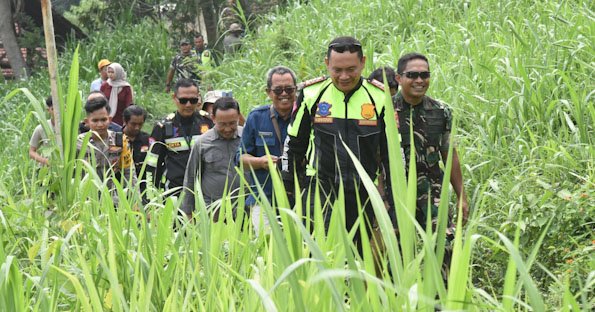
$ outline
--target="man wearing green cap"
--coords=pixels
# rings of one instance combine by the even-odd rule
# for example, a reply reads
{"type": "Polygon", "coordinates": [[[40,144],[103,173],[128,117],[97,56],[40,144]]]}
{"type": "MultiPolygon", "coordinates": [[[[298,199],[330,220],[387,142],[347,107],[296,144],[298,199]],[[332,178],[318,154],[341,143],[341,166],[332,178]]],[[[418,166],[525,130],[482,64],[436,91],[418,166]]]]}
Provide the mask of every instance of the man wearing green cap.
{"type": "Polygon", "coordinates": [[[111,62],[107,59],[101,59],[98,63],[98,68],[100,75],[100,77],[95,80],[91,83],[90,90],[90,92],[96,91],[100,91],[100,88],[103,82],[107,81],[108,77],[107,72],[107,66],[111,64],[111,62]]]}
{"type": "Polygon", "coordinates": [[[168,71],[166,81],[166,93],[171,92],[171,84],[175,74],[178,79],[184,78],[193,80],[198,84],[200,83],[199,68],[200,68],[197,55],[192,51],[192,47],[189,40],[183,38],[180,42],[180,52],[173,58],[168,71]]]}

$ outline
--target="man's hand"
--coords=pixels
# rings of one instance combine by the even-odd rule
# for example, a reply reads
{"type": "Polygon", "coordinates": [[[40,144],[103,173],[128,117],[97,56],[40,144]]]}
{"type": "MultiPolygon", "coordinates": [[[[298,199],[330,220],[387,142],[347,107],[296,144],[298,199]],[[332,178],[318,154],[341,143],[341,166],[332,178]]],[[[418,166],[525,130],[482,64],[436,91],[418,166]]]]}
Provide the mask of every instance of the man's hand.
{"type": "Polygon", "coordinates": [[[278,156],[270,155],[265,155],[258,157],[257,160],[256,159],[257,165],[256,167],[260,169],[267,169],[268,171],[268,163],[269,157],[272,161],[274,165],[275,164],[278,162],[279,158],[278,156]]]}

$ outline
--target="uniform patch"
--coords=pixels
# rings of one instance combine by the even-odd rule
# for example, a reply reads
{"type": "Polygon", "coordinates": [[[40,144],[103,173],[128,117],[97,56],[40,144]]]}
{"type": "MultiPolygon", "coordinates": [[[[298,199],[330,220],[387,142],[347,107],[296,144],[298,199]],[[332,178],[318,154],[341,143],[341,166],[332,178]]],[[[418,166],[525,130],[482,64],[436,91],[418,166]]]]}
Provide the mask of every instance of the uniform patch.
{"type": "Polygon", "coordinates": [[[321,102],[317,104],[317,110],[316,114],[322,117],[326,117],[330,115],[331,113],[330,109],[331,109],[332,106],[333,105],[327,102],[321,102]]]}
{"type": "Polygon", "coordinates": [[[315,117],[314,119],[314,123],[328,124],[333,123],[333,118],[331,117],[315,117]]]}
{"type": "Polygon", "coordinates": [[[108,152],[111,153],[118,153],[122,151],[122,147],[117,147],[119,146],[111,145],[113,146],[109,146],[108,152]]]}
{"type": "Polygon", "coordinates": [[[366,103],[361,105],[361,116],[366,119],[370,119],[374,117],[375,115],[375,108],[373,104],[369,103],[366,103]]]}
{"type": "Polygon", "coordinates": [[[209,130],[209,126],[205,124],[204,124],[200,126],[200,133],[203,134],[209,130]]]}
{"type": "Polygon", "coordinates": [[[315,84],[326,80],[327,78],[326,76],[322,76],[317,78],[311,79],[299,84],[298,86],[298,90],[302,90],[302,89],[315,84]]]}
{"type": "Polygon", "coordinates": [[[377,80],[373,79],[374,80],[369,80],[370,83],[375,86],[382,90],[384,90],[384,84],[381,82],[377,80]]]}
{"type": "Polygon", "coordinates": [[[210,55],[209,51],[205,50],[203,53],[204,58],[205,57],[209,57],[210,55]]]}
{"type": "Polygon", "coordinates": [[[358,120],[358,125],[363,126],[377,126],[377,120],[358,120]]]}
{"type": "Polygon", "coordinates": [[[173,148],[181,147],[182,145],[182,143],[178,141],[179,142],[173,142],[167,143],[168,148],[175,149],[173,148]]]}
{"type": "Polygon", "coordinates": [[[260,136],[265,137],[271,137],[274,135],[272,134],[274,133],[270,132],[259,131],[258,134],[259,138],[260,136]]]}

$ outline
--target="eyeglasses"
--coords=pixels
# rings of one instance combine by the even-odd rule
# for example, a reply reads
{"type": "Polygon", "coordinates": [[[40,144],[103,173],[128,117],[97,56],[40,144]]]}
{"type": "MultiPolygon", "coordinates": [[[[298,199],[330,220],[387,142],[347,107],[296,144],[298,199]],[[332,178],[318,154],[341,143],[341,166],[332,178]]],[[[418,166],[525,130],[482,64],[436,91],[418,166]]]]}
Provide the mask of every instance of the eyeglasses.
{"type": "Polygon", "coordinates": [[[274,93],[274,94],[278,96],[282,95],[283,92],[287,93],[289,95],[293,94],[295,92],[296,88],[297,87],[289,86],[287,87],[278,87],[270,90],[274,93]]]}
{"type": "Polygon", "coordinates": [[[408,72],[404,72],[400,74],[403,75],[410,79],[414,79],[421,78],[425,80],[426,79],[430,78],[431,74],[429,71],[423,71],[419,72],[412,71],[408,72]]]}
{"type": "Polygon", "coordinates": [[[200,99],[198,98],[177,98],[180,104],[185,105],[188,103],[194,105],[198,103],[200,99]]]}
{"type": "Polygon", "coordinates": [[[328,46],[328,50],[333,50],[339,53],[342,53],[346,51],[349,51],[350,53],[363,51],[362,50],[362,48],[361,44],[357,43],[333,43],[328,46]]]}

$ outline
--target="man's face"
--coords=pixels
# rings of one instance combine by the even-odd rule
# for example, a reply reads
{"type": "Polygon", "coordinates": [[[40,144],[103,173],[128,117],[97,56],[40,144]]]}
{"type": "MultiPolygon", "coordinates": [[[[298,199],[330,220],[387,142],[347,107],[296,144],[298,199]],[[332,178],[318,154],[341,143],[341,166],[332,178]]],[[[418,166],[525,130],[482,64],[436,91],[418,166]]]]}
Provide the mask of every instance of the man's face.
{"type": "Polygon", "coordinates": [[[180,50],[182,54],[189,54],[191,49],[191,45],[187,43],[184,43],[180,45],[180,50]]]}
{"type": "Polygon", "coordinates": [[[200,104],[201,101],[199,93],[198,88],[194,86],[188,87],[180,87],[177,91],[173,96],[173,99],[176,104],[178,113],[183,117],[191,117],[196,109],[200,104]]]}
{"type": "Polygon", "coordinates": [[[194,44],[196,49],[200,51],[204,49],[204,38],[202,37],[196,37],[198,38],[194,38],[194,44]]]}
{"type": "Polygon", "coordinates": [[[427,62],[421,59],[413,59],[407,63],[402,73],[397,74],[397,80],[401,88],[401,93],[404,99],[411,104],[416,104],[420,103],[430,84],[430,80],[429,75],[425,80],[421,77],[414,78],[407,78],[408,72],[419,73],[429,72],[429,66],[427,62]]]}
{"type": "Polygon", "coordinates": [[[272,100],[274,108],[278,111],[277,112],[283,113],[291,111],[291,110],[296,99],[296,86],[291,74],[288,73],[284,74],[273,74],[271,81],[271,88],[267,91],[268,97],[272,100]]]}
{"type": "Polygon", "coordinates": [[[107,66],[103,66],[100,71],[100,76],[102,80],[106,80],[108,79],[107,66]]]}
{"type": "Polygon", "coordinates": [[[220,136],[227,140],[234,138],[237,132],[238,123],[239,119],[239,115],[238,111],[234,109],[220,110],[218,109],[214,117],[214,122],[216,131],[218,132],[220,136]]]}
{"type": "Polygon", "coordinates": [[[86,125],[91,129],[89,130],[96,132],[98,136],[103,138],[107,137],[108,131],[108,127],[111,121],[111,118],[105,107],[102,108],[86,115],[85,121],[86,125]]]}
{"type": "Polygon", "coordinates": [[[130,119],[128,122],[124,121],[124,129],[123,131],[127,136],[132,137],[136,137],[140,132],[143,126],[145,121],[143,116],[141,115],[131,115],[130,119]]]}
{"type": "Polygon", "coordinates": [[[352,52],[347,51],[340,53],[332,50],[330,54],[330,58],[326,58],[325,61],[327,69],[335,87],[341,91],[346,93],[354,89],[358,83],[361,76],[361,73],[365,65],[365,56],[360,59],[357,52],[352,52]]]}

